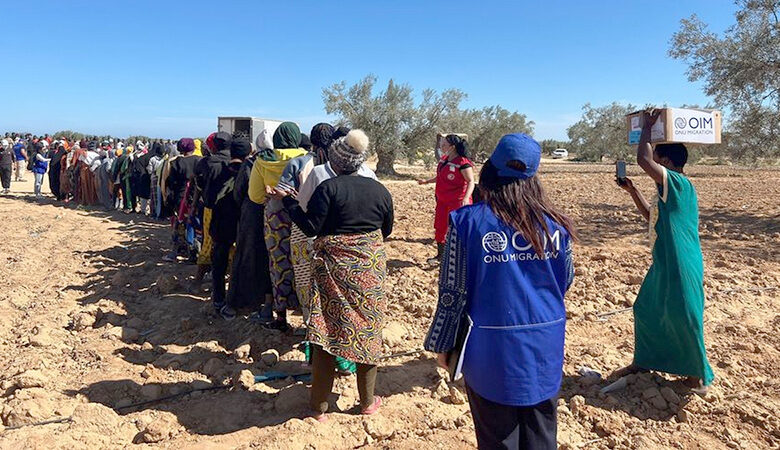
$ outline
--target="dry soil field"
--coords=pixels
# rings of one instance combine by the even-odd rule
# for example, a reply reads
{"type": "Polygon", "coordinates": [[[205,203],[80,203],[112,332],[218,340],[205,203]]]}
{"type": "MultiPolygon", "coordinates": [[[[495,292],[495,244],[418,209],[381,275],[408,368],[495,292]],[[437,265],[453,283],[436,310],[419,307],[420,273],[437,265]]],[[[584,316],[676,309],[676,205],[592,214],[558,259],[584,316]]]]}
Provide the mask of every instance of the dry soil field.
{"type": "MultiPolygon", "coordinates": [[[[257,448],[326,449],[335,448],[450,449],[475,447],[473,424],[458,386],[449,386],[429,354],[392,358],[380,369],[377,390],[387,401],[380,414],[367,419],[353,414],[357,395],[353,376],[337,380],[332,405],[339,410],[326,425],[299,418],[308,398],[306,384],[290,379],[254,384],[246,376],[271,370],[300,374],[303,354],[296,348],[300,338],[261,329],[241,318],[229,323],[211,317],[207,291],[189,289],[193,266],[161,263],[169,239],[165,225],[136,216],[70,208],[30,198],[31,182],[12,185],[17,194],[0,199],[0,448],[123,448],[135,445],[165,448],[257,448]]],[[[542,170],[548,194],[576,219],[582,239],[576,249],[576,280],[567,298],[568,314],[565,378],[559,401],[559,441],[562,448],[652,448],[780,448],[780,269],[780,171],[694,166],[689,171],[699,193],[707,302],[705,314],[706,344],[717,379],[706,398],[688,394],[677,378],[660,375],[633,377],[625,390],[606,396],[598,392],[608,381],[579,375],[584,366],[608,376],[611,371],[630,362],[633,346],[631,305],[650,260],[646,228],[626,194],[613,184],[611,165],[546,164],[542,170]]],[[[411,181],[387,181],[396,203],[396,230],[387,243],[390,261],[387,355],[419,349],[436,302],[437,271],[424,262],[435,253],[432,238],[433,186],[420,187],[411,181]]],[[[650,181],[634,177],[647,195],[653,191],[650,181]]]]}

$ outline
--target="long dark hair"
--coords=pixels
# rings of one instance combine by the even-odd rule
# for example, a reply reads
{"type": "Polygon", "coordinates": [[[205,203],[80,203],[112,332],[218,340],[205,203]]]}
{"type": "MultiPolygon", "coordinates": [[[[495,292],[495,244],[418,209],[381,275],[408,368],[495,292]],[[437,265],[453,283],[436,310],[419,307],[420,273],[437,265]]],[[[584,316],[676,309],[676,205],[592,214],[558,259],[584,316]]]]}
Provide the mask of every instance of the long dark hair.
{"type": "Polygon", "coordinates": [[[499,176],[497,169],[488,159],[481,170],[479,188],[483,199],[499,219],[516,230],[531,244],[535,251],[540,256],[544,254],[544,237],[552,238],[550,230],[545,219],[545,215],[563,227],[573,239],[577,240],[577,234],[572,220],[554,206],[546,196],[537,175],[524,179],[519,179],[499,176]]]}
{"type": "Polygon", "coordinates": [[[467,158],[468,156],[467,151],[468,153],[468,145],[466,140],[459,136],[454,134],[449,134],[445,138],[450,145],[454,146],[458,155],[462,157],[467,158]]]}

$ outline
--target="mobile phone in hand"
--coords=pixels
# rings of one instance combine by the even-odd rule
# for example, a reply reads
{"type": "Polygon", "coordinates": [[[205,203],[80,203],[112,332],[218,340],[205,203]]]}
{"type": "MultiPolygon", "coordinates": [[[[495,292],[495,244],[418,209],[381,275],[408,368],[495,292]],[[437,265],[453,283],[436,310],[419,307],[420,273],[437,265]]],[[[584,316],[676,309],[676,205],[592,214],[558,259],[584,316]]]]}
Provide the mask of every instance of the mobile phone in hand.
{"type": "Polygon", "coordinates": [[[616,160],[616,178],[619,184],[621,185],[625,183],[625,180],[627,176],[626,173],[626,162],[622,160],[618,160],[617,162],[616,160]]]}

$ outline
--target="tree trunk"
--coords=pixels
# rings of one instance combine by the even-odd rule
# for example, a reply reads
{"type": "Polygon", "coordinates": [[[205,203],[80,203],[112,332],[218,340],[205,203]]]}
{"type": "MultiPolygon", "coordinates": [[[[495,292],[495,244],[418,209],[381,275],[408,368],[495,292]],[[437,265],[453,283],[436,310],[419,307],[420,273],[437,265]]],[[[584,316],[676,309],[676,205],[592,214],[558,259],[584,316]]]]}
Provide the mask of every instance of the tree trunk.
{"type": "Polygon", "coordinates": [[[398,175],[394,168],[394,163],[395,155],[393,151],[383,150],[385,151],[378,151],[378,160],[376,173],[379,175],[389,175],[393,176],[398,175]]]}

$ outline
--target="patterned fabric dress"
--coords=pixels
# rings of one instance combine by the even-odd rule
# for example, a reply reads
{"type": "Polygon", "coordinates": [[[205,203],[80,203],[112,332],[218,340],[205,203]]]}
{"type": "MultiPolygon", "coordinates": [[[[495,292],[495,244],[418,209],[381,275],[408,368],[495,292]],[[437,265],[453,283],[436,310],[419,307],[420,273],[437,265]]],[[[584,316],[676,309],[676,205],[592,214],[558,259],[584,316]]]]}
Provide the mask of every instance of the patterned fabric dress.
{"type": "Polygon", "coordinates": [[[294,273],[290,257],[290,246],[291,220],[288,212],[284,208],[281,201],[269,199],[266,203],[264,213],[265,217],[264,226],[264,237],[269,256],[269,267],[273,290],[274,306],[274,311],[282,311],[299,307],[299,302],[294,285],[294,273]]]}
{"type": "Polygon", "coordinates": [[[359,363],[376,365],[382,350],[382,332],[385,321],[386,300],[382,286],[386,276],[386,258],[381,231],[377,231],[365,234],[323,236],[315,239],[312,271],[318,295],[312,305],[307,341],[321,346],[328,353],[359,363]]]}
{"type": "Polygon", "coordinates": [[[291,252],[291,260],[293,267],[296,293],[301,307],[304,323],[308,323],[311,308],[312,296],[316,295],[316,291],[312,289],[311,266],[311,262],[313,254],[313,239],[308,237],[293,223],[291,230],[290,244],[291,252]]]}

